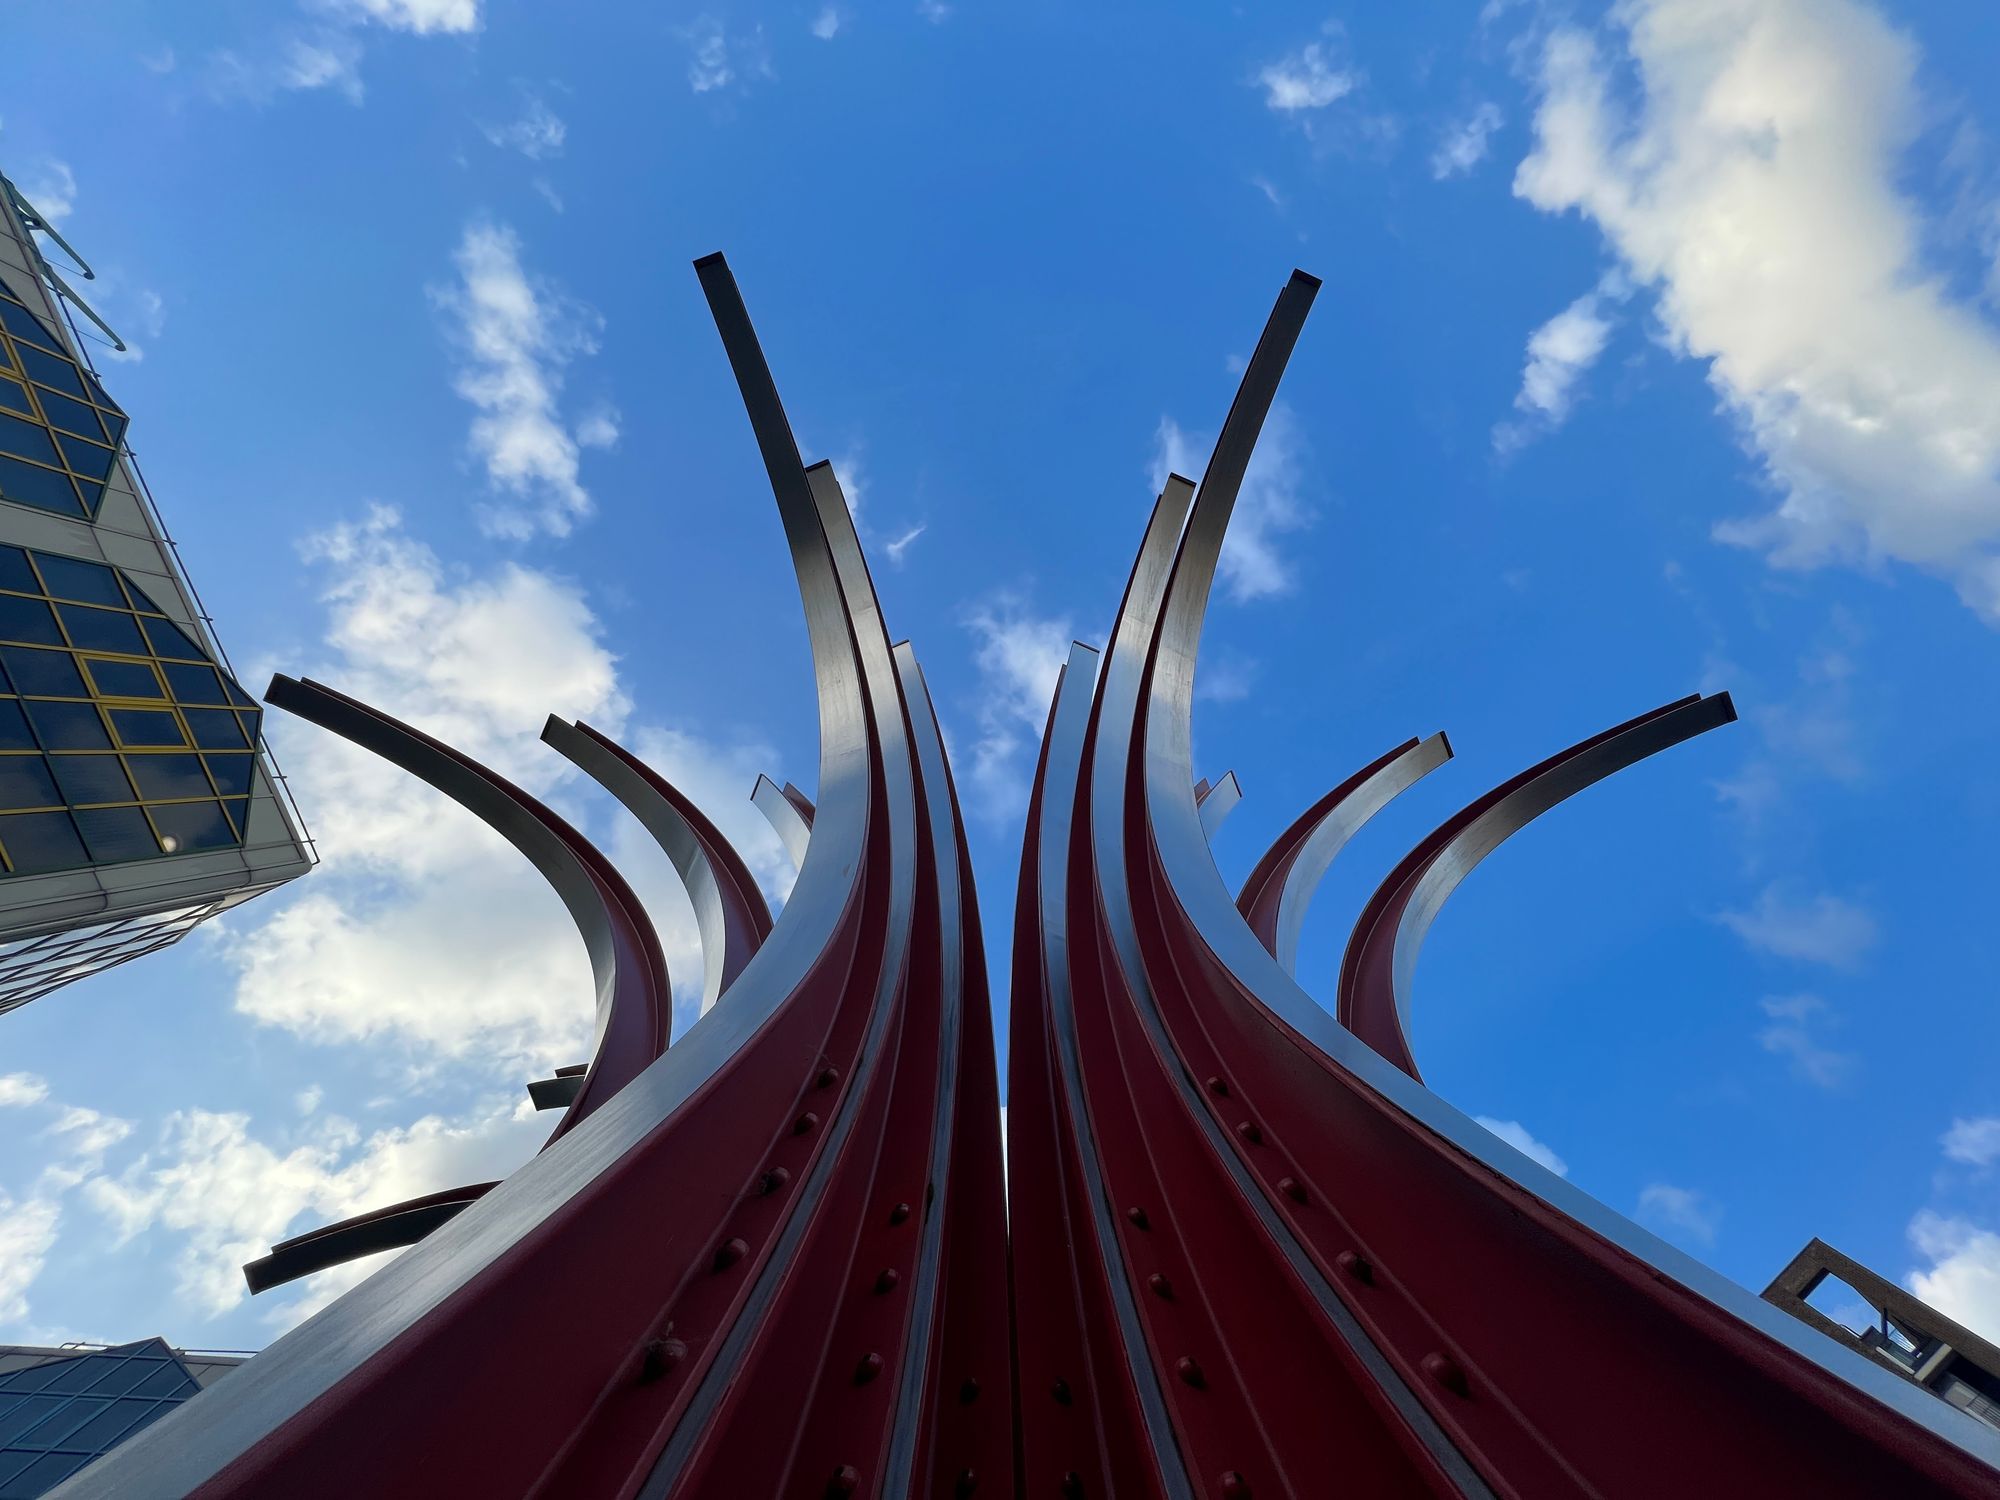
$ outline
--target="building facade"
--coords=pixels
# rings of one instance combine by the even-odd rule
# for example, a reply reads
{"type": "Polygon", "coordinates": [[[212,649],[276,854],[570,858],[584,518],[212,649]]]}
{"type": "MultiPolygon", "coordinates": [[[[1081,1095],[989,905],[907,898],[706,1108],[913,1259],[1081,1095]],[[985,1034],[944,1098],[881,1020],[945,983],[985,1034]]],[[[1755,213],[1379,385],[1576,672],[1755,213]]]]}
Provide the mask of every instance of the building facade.
{"type": "Polygon", "coordinates": [[[137,1433],[244,1361],[247,1354],[173,1349],[158,1337],[117,1346],[0,1346],[0,1500],[33,1500],[120,1442],[137,1433]]]}
{"type": "Polygon", "coordinates": [[[68,286],[46,258],[36,231],[48,232],[31,205],[0,176],[0,945],[0,1010],[175,941],[202,919],[309,870],[312,848],[262,749],[260,707],[234,677],[183,574],[126,443],[127,416],[101,383],[65,304],[68,286]]]}

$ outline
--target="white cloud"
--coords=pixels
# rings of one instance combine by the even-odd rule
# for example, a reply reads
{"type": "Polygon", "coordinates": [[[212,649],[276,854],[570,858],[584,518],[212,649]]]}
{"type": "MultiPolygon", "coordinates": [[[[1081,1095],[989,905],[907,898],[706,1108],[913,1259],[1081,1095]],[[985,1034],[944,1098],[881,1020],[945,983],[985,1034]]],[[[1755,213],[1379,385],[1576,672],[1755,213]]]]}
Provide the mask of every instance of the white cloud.
{"type": "Polygon", "coordinates": [[[1927,109],[1914,87],[1915,47],[1858,0],[1637,0],[1614,11],[1640,90],[1634,109],[1613,104],[1613,68],[1588,34],[1564,27],[1550,35],[1541,62],[1535,149],[1517,172],[1515,192],[1550,213],[1574,208],[1598,226],[1638,282],[1657,290],[1659,319],[1677,351],[1707,362],[1710,382],[1757,452],[1780,502],[1769,514],[1717,527],[1721,539],[1763,549],[1779,567],[1895,558],[1944,574],[1989,621],[2000,621],[2000,333],[1922,264],[1927,225],[1899,187],[1902,154],[1927,109]]]}
{"type": "Polygon", "coordinates": [[[1872,915],[1860,906],[1826,892],[1801,899],[1780,883],[1767,884],[1748,910],[1719,912],[1717,919],[1737,934],[1750,948],[1782,958],[1852,969],[1878,939],[1878,927],[1872,915]]]}
{"type": "Polygon", "coordinates": [[[48,1094],[48,1087],[45,1081],[37,1075],[25,1072],[16,1072],[0,1076],[0,1107],[23,1107],[44,1101],[48,1094]]]}
{"type": "Polygon", "coordinates": [[[1636,1213],[1641,1220],[1670,1235],[1704,1246],[1712,1245],[1719,1229],[1721,1209],[1699,1192],[1663,1183],[1653,1183],[1640,1192],[1636,1213]]]}
{"type": "Polygon", "coordinates": [[[1430,160],[1432,176],[1440,181],[1469,173],[1488,153],[1491,137],[1504,121],[1501,112],[1491,101],[1480,103],[1466,118],[1452,123],[1442,132],[1430,160]]]}
{"type": "Polygon", "coordinates": [[[969,610],[963,621],[978,642],[975,660],[979,672],[978,733],[973,745],[968,780],[981,811],[996,819],[1016,819],[1025,813],[1028,791],[1028,760],[1044,729],[1058,678],[1074,638],[1069,618],[1032,615],[1020,597],[1001,591],[969,610]]]}
{"type": "Polygon", "coordinates": [[[480,0],[326,0],[326,8],[337,13],[345,13],[359,21],[372,22],[389,29],[423,35],[436,33],[461,34],[477,30],[480,25],[480,0]]]}
{"type": "Polygon", "coordinates": [[[1285,200],[1276,186],[1265,176],[1258,174],[1249,179],[1252,186],[1256,187],[1273,207],[1283,213],[1286,206],[1285,200]]]}
{"type": "Polygon", "coordinates": [[[1502,1120],[1481,1115],[1473,1117],[1477,1123],[1549,1170],[1560,1176],[1567,1176],[1567,1165],[1553,1150],[1530,1134],[1520,1123],[1510,1120],[1502,1120]]]}
{"type": "Polygon", "coordinates": [[[359,71],[364,49],[349,31],[324,27],[310,35],[292,35],[273,48],[246,55],[230,49],[216,51],[205,61],[204,86],[210,97],[221,102],[240,100],[263,105],[282,92],[332,89],[357,107],[365,98],[365,87],[359,71]]]}
{"type": "MultiPolygon", "coordinates": [[[[224,919],[218,929],[225,956],[237,972],[238,1010],[322,1042],[390,1036],[453,1057],[476,1053],[497,1067],[571,1061],[591,1030],[589,967],[571,924],[547,886],[473,816],[378,758],[326,732],[274,714],[268,729],[303,787],[325,864],[291,901],[246,909],[262,920],[224,919]]],[[[558,793],[574,773],[537,738],[548,712],[587,719],[610,733],[620,733],[629,712],[596,619],[574,586],[510,563],[481,576],[450,573],[432,552],[405,534],[394,511],[378,507],[361,522],[339,526],[311,540],[306,555],[326,568],[327,655],[308,672],[454,745],[540,798],[558,793]]]]}
{"type": "Polygon", "coordinates": [[[74,172],[66,162],[50,158],[42,161],[32,174],[17,179],[18,189],[48,223],[59,224],[73,212],[78,193],[74,172]]]}
{"type": "Polygon", "coordinates": [[[831,40],[839,33],[845,19],[843,12],[834,5],[826,5],[821,8],[810,24],[810,29],[813,36],[822,40],[831,40]]]}
{"type": "Polygon", "coordinates": [[[1977,1167],[1984,1167],[2000,1161],[2000,1117],[1981,1117],[1972,1119],[1956,1118],[1941,1140],[1946,1157],[1956,1162],[1977,1167]]]}
{"type": "Polygon", "coordinates": [[[1822,998],[1808,993],[1782,997],[1764,997],[1759,1006],[1772,1023],[1758,1031],[1758,1041],[1764,1050],[1787,1059],[1796,1076],[1821,1088],[1834,1089],[1849,1079],[1858,1060],[1853,1054],[1836,1051],[1822,1044],[1817,1030],[1828,1022],[1827,1008],[1822,998]]]}
{"type": "MultiPolygon", "coordinates": [[[[119,1245],[150,1231],[165,1231],[180,1239],[174,1262],[178,1292],[200,1315],[215,1317],[231,1310],[248,1296],[240,1268],[297,1228],[335,1220],[426,1193],[505,1176],[539,1146],[550,1126],[523,1103],[495,1100],[462,1118],[450,1121],[435,1115],[366,1135],[340,1116],[321,1116],[303,1126],[291,1141],[271,1142],[253,1135],[249,1116],[191,1108],[166,1119],[156,1146],[119,1174],[91,1178],[82,1195],[116,1227],[119,1245]]],[[[274,1307],[274,1323],[289,1327],[326,1299],[311,1298],[317,1276],[302,1284],[307,1291],[274,1307]]]]}
{"type": "Polygon", "coordinates": [[[173,72],[178,64],[174,48],[170,47],[163,47],[158,53],[140,54],[139,61],[147,71],[162,75],[173,72]]]}
{"type": "Polygon", "coordinates": [[[909,549],[924,533],[927,528],[924,524],[916,524],[899,536],[885,542],[884,550],[892,566],[901,567],[909,549]]]}
{"type": "Polygon", "coordinates": [[[1988,1339],[2000,1340],[2000,1235],[1964,1219],[1927,1210],[1917,1213],[1907,1230],[1912,1247],[1932,1264],[1910,1273],[1905,1282],[1911,1291],[1923,1301],[1988,1339]]]}
{"type": "MultiPolygon", "coordinates": [[[[1307,447],[1291,408],[1281,400],[1273,405],[1243,480],[1217,566],[1226,596],[1237,602],[1288,592],[1296,580],[1281,535],[1307,527],[1314,513],[1301,494],[1307,447]]],[[[1210,444],[1184,431],[1171,417],[1162,417],[1156,432],[1151,477],[1156,493],[1171,472],[1199,482],[1210,444]]]]}
{"type": "Polygon", "coordinates": [[[318,1084],[314,1084],[298,1092],[294,1098],[294,1104],[301,1115],[310,1115],[317,1110],[324,1097],[324,1088],[318,1084]]]}
{"type": "Polygon", "coordinates": [[[687,75],[691,89],[697,94],[714,91],[750,78],[774,76],[761,24],[746,34],[729,35],[720,19],[705,14],[680,31],[690,53],[687,75]]]}
{"type": "Polygon", "coordinates": [[[614,406],[600,405],[586,412],[579,420],[576,431],[576,441],[581,447],[595,449],[610,449],[616,446],[621,434],[621,414],[614,406]]]}
{"type": "Polygon", "coordinates": [[[1601,356],[1613,326],[1605,304],[1621,300],[1628,293],[1622,278],[1613,272],[1529,335],[1522,384],[1513,404],[1522,419],[1496,425],[1492,435],[1495,449],[1505,455],[1560,426],[1568,417],[1576,399],[1577,385],[1601,356]]]}
{"type": "Polygon", "coordinates": [[[467,226],[454,257],[459,279],[455,286],[433,293],[438,305],[456,321],[455,336],[464,356],[453,387],[480,412],[471,426],[470,443],[490,482],[512,499],[481,511],[481,525],[491,534],[518,540],[543,532],[563,536],[592,509],[591,499],[579,482],[579,439],[563,423],[557,404],[566,367],[577,354],[594,352],[598,316],[528,275],[521,263],[518,237],[506,227],[475,221],[467,226]]]}
{"type": "Polygon", "coordinates": [[[542,160],[561,154],[566,138],[566,125],[539,95],[529,92],[525,96],[521,115],[506,124],[482,124],[480,128],[488,140],[496,146],[516,150],[532,160],[542,160]]]}
{"type": "Polygon", "coordinates": [[[61,1208],[55,1200],[42,1197],[19,1201],[0,1191],[0,1324],[22,1321],[29,1315],[28,1291],[43,1270],[56,1240],[61,1208]]]}
{"type": "Polygon", "coordinates": [[[918,0],[916,7],[917,14],[934,24],[941,24],[951,15],[951,7],[943,0],[918,0]]]}
{"type": "Polygon", "coordinates": [[[1325,108],[1352,92],[1362,79],[1359,73],[1335,59],[1333,43],[1316,40],[1261,68],[1255,82],[1264,89],[1267,108],[1291,115],[1325,108]]]}

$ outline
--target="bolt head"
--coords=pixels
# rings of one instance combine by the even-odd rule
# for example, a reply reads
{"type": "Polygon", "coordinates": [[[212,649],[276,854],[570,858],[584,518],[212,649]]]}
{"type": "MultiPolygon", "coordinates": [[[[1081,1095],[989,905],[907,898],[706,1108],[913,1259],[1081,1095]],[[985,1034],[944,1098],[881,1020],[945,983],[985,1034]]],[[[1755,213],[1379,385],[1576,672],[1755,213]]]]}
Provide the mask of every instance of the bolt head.
{"type": "Polygon", "coordinates": [[[1149,1229],[1149,1219],[1145,1209],[1135,1206],[1128,1209],[1126,1216],[1136,1229],[1144,1230],[1149,1229]]]}
{"type": "Polygon", "coordinates": [[[1287,1196],[1298,1202],[1303,1203],[1307,1201],[1307,1192],[1303,1184],[1294,1177],[1287,1176],[1280,1179],[1277,1185],[1281,1191],[1287,1196]]]}
{"type": "Polygon", "coordinates": [[[1248,1482],[1240,1472],[1232,1470],[1226,1472],[1221,1476],[1220,1485],[1221,1494],[1231,1500],[1246,1500],[1252,1493],[1248,1482]]]}
{"type": "Polygon", "coordinates": [[[717,1249],[714,1259],[714,1269],[719,1272],[736,1264],[747,1254],[749,1248],[746,1241],[740,1238],[731,1238],[717,1249]]]}
{"type": "Polygon", "coordinates": [[[1148,1279],[1148,1286],[1153,1293],[1166,1300],[1173,1300],[1173,1290],[1171,1282],[1162,1274],[1154,1273],[1148,1279]]]}
{"type": "Polygon", "coordinates": [[[1051,1386],[1051,1393],[1054,1400],[1060,1405],[1067,1406],[1071,1404],[1073,1399],[1071,1389],[1066,1380],[1058,1378],[1051,1386]]]}
{"type": "Polygon", "coordinates": [[[856,1385],[868,1384],[880,1375],[884,1367],[884,1362],[880,1353],[870,1352],[862,1357],[855,1369],[853,1379],[856,1385]]]}
{"type": "Polygon", "coordinates": [[[793,1130],[794,1135],[803,1135],[812,1131],[819,1124],[819,1118],[816,1113],[808,1111],[801,1114],[794,1123],[793,1130]]]}
{"type": "Polygon", "coordinates": [[[1219,1097],[1226,1097],[1229,1093],[1229,1088],[1227,1082],[1219,1076],[1211,1076],[1206,1081],[1206,1086],[1210,1092],[1219,1097]]]}
{"type": "Polygon", "coordinates": [[[1198,1363],[1191,1356],[1181,1356],[1176,1363],[1176,1372],[1181,1380],[1191,1387],[1199,1389],[1205,1387],[1205,1375],[1198,1363]]]}
{"type": "Polygon", "coordinates": [[[1425,1354],[1421,1362],[1424,1372],[1441,1386],[1460,1396],[1469,1395],[1469,1381],[1462,1367],[1454,1360],[1439,1351],[1425,1354]]]}
{"type": "Polygon", "coordinates": [[[788,1170],[781,1166],[773,1167],[765,1172],[760,1181],[760,1190],[762,1195],[768,1196],[781,1190],[790,1183],[790,1174],[788,1170]]]}
{"type": "Polygon", "coordinates": [[[816,1080],[817,1086],[822,1089],[830,1088],[837,1083],[840,1077],[839,1069],[829,1065],[819,1073],[816,1080]]]}
{"type": "Polygon", "coordinates": [[[1236,1128],[1237,1132],[1242,1139],[1251,1144],[1259,1144],[1262,1140],[1262,1135],[1260,1127],[1252,1121],[1246,1120],[1239,1123],[1236,1128]]]}
{"type": "Polygon", "coordinates": [[[900,1279],[899,1272],[893,1268],[885,1268],[879,1272],[874,1284],[874,1291],[879,1294],[885,1294],[893,1290],[898,1284],[900,1279]]]}
{"type": "Polygon", "coordinates": [[[959,1391],[959,1398],[961,1403],[968,1404],[977,1399],[981,1389],[978,1380],[972,1377],[967,1377],[962,1381],[959,1391]]]}
{"type": "Polygon", "coordinates": [[[827,1483],[825,1492],[827,1496],[832,1497],[851,1495],[859,1488],[860,1476],[858,1469],[851,1465],[844,1464],[835,1468],[827,1483]]]}
{"type": "Polygon", "coordinates": [[[890,1225],[899,1225],[903,1223],[910,1217],[911,1207],[907,1202],[898,1202],[891,1208],[888,1218],[890,1225]]]}

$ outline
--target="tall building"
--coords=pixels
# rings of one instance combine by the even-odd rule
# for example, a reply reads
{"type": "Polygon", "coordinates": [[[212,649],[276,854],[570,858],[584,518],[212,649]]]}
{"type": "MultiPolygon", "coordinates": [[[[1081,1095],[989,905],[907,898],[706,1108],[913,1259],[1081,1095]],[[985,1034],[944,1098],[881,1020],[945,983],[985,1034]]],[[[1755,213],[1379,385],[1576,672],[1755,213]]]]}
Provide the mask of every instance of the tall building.
{"type": "Polygon", "coordinates": [[[58,1347],[0,1345],[0,1500],[32,1500],[165,1414],[247,1359],[246,1354],[174,1349],[158,1337],[117,1346],[81,1345],[58,1347]]]}
{"type": "Polygon", "coordinates": [[[261,748],[261,710],[230,672],[125,443],[127,416],[101,384],[66,305],[74,295],[42,249],[71,253],[9,181],[0,176],[0,946],[0,1013],[70,981],[168,945],[209,916],[305,872],[314,863],[310,843],[261,748]]]}

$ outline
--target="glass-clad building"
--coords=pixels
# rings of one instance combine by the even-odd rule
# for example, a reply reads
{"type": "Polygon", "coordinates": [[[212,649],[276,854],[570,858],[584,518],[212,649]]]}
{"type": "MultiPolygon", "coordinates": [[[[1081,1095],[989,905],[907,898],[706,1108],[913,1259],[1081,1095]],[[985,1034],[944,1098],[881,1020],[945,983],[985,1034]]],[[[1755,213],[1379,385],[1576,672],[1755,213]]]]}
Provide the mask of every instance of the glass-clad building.
{"type": "Polygon", "coordinates": [[[262,749],[259,705],[231,674],[163,531],[126,445],[127,417],[93,369],[65,304],[66,286],[44,257],[39,216],[4,177],[0,177],[0,1012],[65,983],[172,943],[202,919],[309,870],[312,848],[262,749]]]}
{"type": "Polygon", "coordinates": [[[0,1500],[32,1500],[191,1397],[248,1356],[231,1354],[198,1354],[174,1349],[158,1338],[108,1348],[0,1346],[0,1500]]]}

